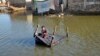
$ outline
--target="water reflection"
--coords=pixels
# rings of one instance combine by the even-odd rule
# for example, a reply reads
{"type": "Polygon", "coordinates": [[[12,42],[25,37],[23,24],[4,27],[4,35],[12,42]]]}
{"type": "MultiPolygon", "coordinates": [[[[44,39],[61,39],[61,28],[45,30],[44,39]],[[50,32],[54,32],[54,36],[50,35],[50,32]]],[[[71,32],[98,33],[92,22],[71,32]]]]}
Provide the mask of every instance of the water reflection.
{"type": "Polygon", "coordinates": [[[10,15],[6,14],[0,14],[0,30],[1,28],[0,33],[1,31],[3,34],[3,31],[5,35],[6,31],[9,31],[11,30],[11,22],[10,15]],[[4,31],[4,30],[5,30],[5,31],[4,31]]]}
{"type": "Polygon", "coordinates": [[[29,53],[32,54],[29,56],[33,56],[34,51],[31,50],[34,50],[35,43],[34,45],[35,41],[34,43],[33,32],[33,28],[32,24],[33,26],[32,21],[30,24],[29,18],[28,18],[24,15],[18,16],[20,15],[11,15],[7,14],[4,14],[0,15],[0,25],[1,23],[0,28],[0,48],[1,52],[0,50],[0,56],[21,56],[19,55],[24,56],[26,55],[27,56],[29,55],[29,53]],[[27,52],[29,52],[28,54],[27,52]]]}

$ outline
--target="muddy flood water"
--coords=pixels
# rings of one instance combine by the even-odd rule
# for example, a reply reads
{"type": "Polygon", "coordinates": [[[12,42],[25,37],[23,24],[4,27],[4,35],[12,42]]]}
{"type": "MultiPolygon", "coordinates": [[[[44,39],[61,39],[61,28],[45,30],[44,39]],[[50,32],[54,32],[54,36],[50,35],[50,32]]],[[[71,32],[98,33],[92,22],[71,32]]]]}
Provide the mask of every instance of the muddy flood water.
{"type": "Polygon", "coordinates": [[[30,13],[13,14],[11,14],[1,13],[0,16],[0,56],[100,56],[100,16],[65,16],[58,18],[60,17],[54,16],[56,17],[44,16],[34,16],[30,13]],[[36,26],[38,23],[41,27],[41,25],[45,25],[51,35],[54,30],[55,26],[57,26],[56,35],[59,36],[55,38],[60,38],[68,33],[68,37],[66,37],[58,42],[60,43],[50,48],[42,46],[38,46],[35,44],[35,40],[33,36],[34,30],[35,32],[36,26]]]}

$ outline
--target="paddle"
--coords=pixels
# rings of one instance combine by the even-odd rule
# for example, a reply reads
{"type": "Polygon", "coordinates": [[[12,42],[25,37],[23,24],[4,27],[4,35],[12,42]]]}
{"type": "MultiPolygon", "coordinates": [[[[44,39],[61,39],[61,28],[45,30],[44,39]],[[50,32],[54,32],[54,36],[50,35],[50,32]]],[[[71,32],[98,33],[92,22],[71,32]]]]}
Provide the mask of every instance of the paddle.
{"type": "Polygon", "coordinates": [[[58,42],[54,40],[54,34],[55,36],[57,26],[55,26],[52,39],[51,44],[51,45],[55,46],[53,45],[57,45],[55,44],[58,43],[58,42]]]}
{"type": "Polygon", "coordinates": [[[34,38],[38,29],[39,25],[37,25],[37,27],[34,33],[34,38]]]}

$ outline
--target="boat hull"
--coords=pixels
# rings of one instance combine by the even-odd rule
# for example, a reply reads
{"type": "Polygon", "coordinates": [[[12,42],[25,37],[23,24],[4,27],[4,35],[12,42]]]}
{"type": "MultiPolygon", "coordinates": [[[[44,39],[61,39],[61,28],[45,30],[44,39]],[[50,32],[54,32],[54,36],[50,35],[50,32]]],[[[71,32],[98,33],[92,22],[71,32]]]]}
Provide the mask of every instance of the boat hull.
{"type": "Polygon", "coordinates": [[[34,35],[35,39],[35,43],[39,45],[48,46],[46,47],[51,47],[52,42],[53,38],[52,36],[48,36],[48,38],[45,38],[47,39],[40,37],[42,36],[38,36],[34,35]]]}

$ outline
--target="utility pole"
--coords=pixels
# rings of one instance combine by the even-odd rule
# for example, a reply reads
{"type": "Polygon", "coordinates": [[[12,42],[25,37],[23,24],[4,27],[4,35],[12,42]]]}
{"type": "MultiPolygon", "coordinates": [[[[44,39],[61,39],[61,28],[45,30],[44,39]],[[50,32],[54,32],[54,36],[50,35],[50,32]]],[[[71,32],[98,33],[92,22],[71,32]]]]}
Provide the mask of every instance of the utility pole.
{"type": "Polygon", "coordinates": [[[86,9],[87,1],[88,0],[84,0],[84,9],[86,9]]]}
{"type": "Polygon", "coordinates": [[[69,0],[66,0],[66,11],[68,14],[69,6],[69,2],[68,4],[69,0]]]}
{"type": "Polygon", "coordinates": [[[67,0],[67,2],[66,7],[68,11],[68,2],[70,1],[67,0]]]}
{"type": "Polygon", "coordinates": [[[61,12],[64,13],[64,1],[62,0],[62,4],[60,4],[61,8],[61,12]]]}

